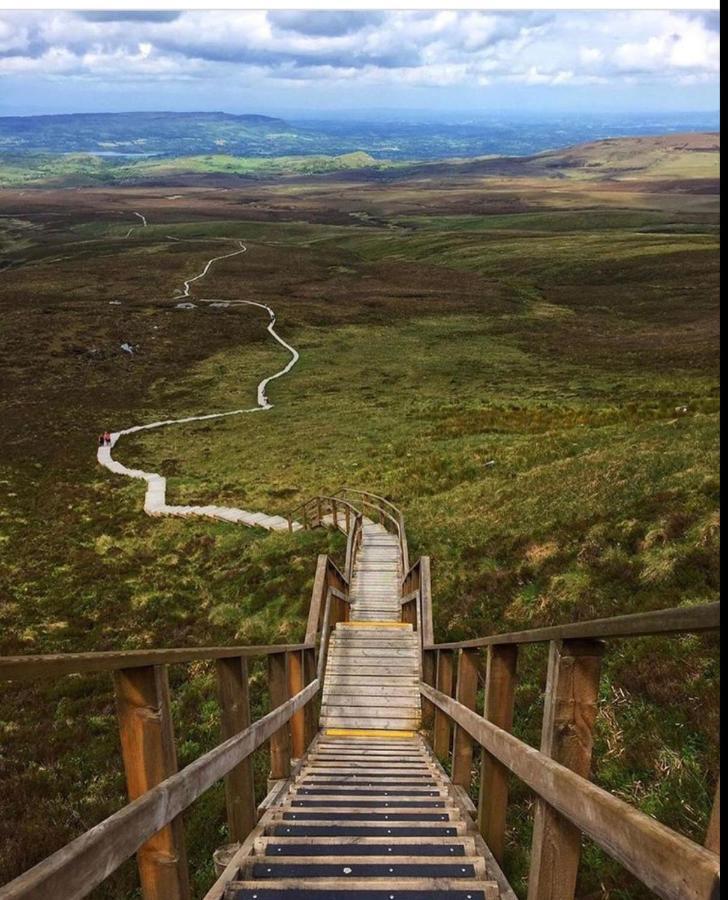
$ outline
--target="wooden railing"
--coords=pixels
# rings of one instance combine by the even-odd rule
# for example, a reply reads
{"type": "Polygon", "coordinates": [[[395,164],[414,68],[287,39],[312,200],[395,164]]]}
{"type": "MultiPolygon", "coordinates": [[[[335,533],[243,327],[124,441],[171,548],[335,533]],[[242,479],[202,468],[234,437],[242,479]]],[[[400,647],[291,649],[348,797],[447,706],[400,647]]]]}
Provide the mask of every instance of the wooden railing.
{"type": "Polygon", "coordinates": [[[304,527],[316,527],[326,524],[332,524],[346,533],[350,531],[352,519],[358,515],[365,515],[373,521],[378,522],[397,536],[400,554],[402,572],[409,572],[409,554],[404,519],[400,510],[389,500],[373,493],[350,488],[343,486],[328,495],[317,495],[305,501],[287,514],[290,531],[297,517],[301,517],[304,527]],[[326,515],[332,515],[332,523],[323,521],[326,515]]]}
{"type": "Polygon", "coordinates": [[[370,518],[397,535],[400,552],[402,572],[408,572],[410,568],[407,538],[403,514],[396,505],[382,496],[368,492],[343,486],[335,492],[337,496],[348,498],[365,512],[370,518]]]}
{"type": "Polygon", "coordinates": [[[420,643],[421,648],[432,645],[434,639],[433,632],[431,580],[430,561],[429,556],[424,556],[418,559],[402,579],[401,596],[401,621],[412,624],[414,630],[419,633],[420,643]]]}
{"type": "Polygon", "coordinates": [[[232,842],[242,842],[256,825],[257,817],[253,776],[252,753],[269,741],[271,780],[288,778],[292,759],[302,757],[318,729],[318,712],[315,703],[324,670],[330,632],[337,622],[348,619],[348,580],[325,554],[318,558],[304,643],[292,645],[212,647],[44,655],[0,658],[0,680],[24,681],[93,672],[111,672],[114,680],[122,757],[130,803],[1,889],[1,900],[45,900],[50,896],[71,900],[87,895],[127,859],[136,852],[143,896],[149,900],[188,900],[190,894],[181,813],[214,784],[224,777],[229,837],[232,842]],[[216,666],[222,742],[178,772],[169,690],[168,665],[214,659],[216,666]],[[252,657],[267,657],[270,712],[252,724],[250,720],[248,661],[252,657]]]}
{"type": "Polygon", "coordinates": [[[708,632],[719,628],[719,603],[713,603],[496,635],[461,642],[424,645],[421,692],[434,714],[432,745],[440,759],[451,758],[453,782],[467,789],[471,786],[474,743],[482,747],[479,784],[478,827],[497,860],[502,861],[505,841],[509,775],[514,775],[531,788],[537,796],[531,853],[528,900],[574,900],[582,836],[586,835],[660,897],[678,900],[719,897],[719,792],[704,847],[699,845],[589,782],[604,640],[642,636],[708,632]],[[549,643],[549,658],[540,751],[512,736],[518,651],[520,644],[549,643]],[[480,676],[484,675],[484,705],[482,715],[475,711],[480,676]]]}

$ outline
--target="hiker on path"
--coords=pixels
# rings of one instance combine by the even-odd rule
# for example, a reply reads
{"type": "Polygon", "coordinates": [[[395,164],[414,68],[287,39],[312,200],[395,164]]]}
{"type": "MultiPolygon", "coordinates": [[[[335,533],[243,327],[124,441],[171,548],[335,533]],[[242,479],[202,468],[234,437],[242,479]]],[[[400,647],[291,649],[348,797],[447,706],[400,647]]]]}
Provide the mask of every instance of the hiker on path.
{"type": "Polygon", "coordinates": [[[103,435],[103,439],[104,443],[107,447],[111,445],[111,436],[110,432],[106,431],[105,431],[103,435]]]}

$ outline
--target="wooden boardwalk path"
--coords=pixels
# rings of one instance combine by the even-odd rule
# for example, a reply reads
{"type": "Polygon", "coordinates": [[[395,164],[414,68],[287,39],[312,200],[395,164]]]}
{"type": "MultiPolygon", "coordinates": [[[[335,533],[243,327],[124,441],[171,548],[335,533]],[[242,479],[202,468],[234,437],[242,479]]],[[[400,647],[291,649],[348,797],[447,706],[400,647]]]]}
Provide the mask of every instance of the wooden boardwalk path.
{"type": "Polygon", "coordinates": [[[602,659],[607,640],[709,632],[719,629],[719,604],[695,605],[437,644],[434,639],[429,557],[410,565],[403,518],[390,501],[362,491],[343,488],[329,496],[317,496],[273,524],[278,527],[337,527],[347,535],[346,557],[341,569],[326,554],[318,557],[304,641],[295,645],[201,647],[0,658],[0,678],[21,681],[97,672],[113,672],[121,748],[130,802],[0,889],[0,900],[81,900],[136,852],[143,900],[191,900],[183,814],[203,794],[224,778],[230,860],[204,900],[516,900],[500,866],[505,853],[511,779],[517,778],[534,796],[528,900],[576,900],[582,838],[586,837],[664,900],[718,900],[720,887],[720,785],[703,846],[674,831],[590,781],[602,659]],[[203,660],[215,663],[222,741],[178,772],[168,667],[203,660]],[[540,750],[513,735],[519,647],[542,644],[549,649],[540,750]],[[251,722],[249,659],[266,659],[270,711],[251,722]],[[270,791],[256,807],[253,754],[266,748],[270,791]]]}
{"type": "MultiPolygon", "coordinates": [[[[495,900],[500,897],[515,900],[473,820],[474,809],[463,790],[457,790],[419,734],[422,723],[419,684],[421,677],[421,640],[411,623],[402,621],[403,555],[399,537],[368,517],[361,516],[360,541],[350,563],[347,620],[337,622],[330,636],[324,673],[318,736],[286,787],[265,812],[236,878],[227,884],[223,900],[333,900],[342,896],[370,900],[495,900]]],[[[337,513],[318,514],[319,523],[330,528],[346,521],[337,513]]]]}
{"type": "Polygon", "coordinates": [[[495,900],[501,896],[497,882],[491,878],[469,813],[453,794],[451,783],[420,737],[405,738],[320,737],[285,794],[262,818],[249,855],[225,890],[225,900],[299,900],[331,900],[336,897],[391,900],[428,898],[454,900],[495,900]]]}
{"type": "Polygon", "coordinates": [[[327,733],[368,730],[403,731],[412,736],[420,726],[419,671],[419,641],[411,625],[401,622],[401,562],[397,539],[382,526],[364,518],[361,544],[353,566],[350,590],[350,621],[338,623],[331,637],[325,673],[320,725],[327,733]]]}

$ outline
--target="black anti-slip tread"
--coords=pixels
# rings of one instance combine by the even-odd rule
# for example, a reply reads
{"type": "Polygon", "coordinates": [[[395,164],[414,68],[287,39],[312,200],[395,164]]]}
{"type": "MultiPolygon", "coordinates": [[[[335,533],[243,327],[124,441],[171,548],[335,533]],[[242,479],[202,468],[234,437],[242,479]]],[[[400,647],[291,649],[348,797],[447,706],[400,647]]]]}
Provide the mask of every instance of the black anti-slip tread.
{"type": "Polygon", "coordinates": [[[233,884],[228,890],[226,897],[230,900],[339,900],[343,897],[351,897],[357,900],[486,900],[486,892],[480,889],[446,890],[417,889],[413,890],[401,889],[369,889],[343,892],[335,887],[282,890],[277,888],[266,889],[264,885],[260,887],[236,889],[233,884]]]}
{"type": "MultiPolygon", "coordinates": [[[[381,826],[343,825],[330,825],[326,826],[306,825],[298,825],[290,823],[282,823],[271,826],[271,836],[280,836],[316,837],[333,836],[378,836],[383,837],[394,836],[384,822],[381,826]]],[[[429,827],[418,827],[400,828],[396,829],[396,837],[433,837],[438,836],[453,837],[457,836],[457,829],[453,827],[433,825],[429,827]]]]}
{"type": "Polygon", "coordinates": [[[334,795],[358,797],[362,796],[403,797],[434,797],[441,796],[437,790],[405,789],[400,790],[389,787],[375,788],[360,788],[354,789],[342,786],[326,788],[299,788],[296,792],[297,797],[304,796],[309,797],[334,795]]]}
{"type": "Polygon", "coordinates": [[[409,857],[415,856],[430,857],[440,856],[445,857],[462,857],[466,856],[464,844],[431,844],[419,842],[408,844],[364,844],[358,843],[336,844],[316,844],[278,843],[272,840],[265,844],[265,852],[267,856],[315,856],[327,857],[336,856],[383,856],[387,855],[409,857]]]}
{"type": "MultiPolygon", "coordinates": [[[[449,813],[393,813],[381,812],[349,813],[337,812],[335,818],[342,822],[405,822],[409,821],[418,822],[435,822],[450,821],[449,813]]],[[[316,812],[304,810],[300,813],[286,812],[282,814],[283,821],[292,821],[303,819],[307,821],[330,821],[333,814],[326,812],[316,812]]]]}
{"type": "Polygon", "coordinates": [[[255,863],[252,868],[253,879],[339,877],[344,878],[386,877],[476,878],[475,867],[472,862],[465,861],[454,863],[445,862],[397,863],[394,858],[390,864],[383,863],[373,864],[364,862],[358,863],[350,862],[346,865],[326,862],[294,863],[277,862],[269,863],[255,863]]]}
{"type": "Polygon", "coordinates": [[[397,798],[374,800],[358,800],[354,805],[349,797],[341,800],[308,799],[293,799],[290,804],[294,807],[303,809],[323,807],[327,808],[355,806],[364,809],[385,809],[389,806],[395,806],[399,808],[419,808],[442,809],[447,805],[445,799],[437,800],[404,800],[397,798]]]}

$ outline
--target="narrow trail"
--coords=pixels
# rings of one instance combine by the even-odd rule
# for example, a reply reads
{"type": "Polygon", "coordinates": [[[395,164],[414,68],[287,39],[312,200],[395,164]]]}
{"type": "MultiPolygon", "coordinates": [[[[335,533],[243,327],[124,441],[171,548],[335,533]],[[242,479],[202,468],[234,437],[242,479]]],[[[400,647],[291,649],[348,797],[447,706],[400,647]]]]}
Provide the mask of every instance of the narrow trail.
{"type": "MultiPolygon", "coordinates": [[[[111,433],[110,445],[99,446],[97,454],[98,463],[116,474],[146,481],[147,485],[143,511],[152,516],[204,517],[259,527],[269,530],[288,530],[288,521],[282,517],[231,507],[223,507],[212,505],[169,505],[166,500],[166,478],[156,473],[129,468],[113,458],[112,451],[122,437],[137,432],[163,428],[168,426],[229,417],[273,409],[266,392],[269,383],[289,373],[300,358],[298,351],[278,334],[275,328],[276,314],[272,308],[260,302],[244,300],[228,300],[201,298],[196,302],[222,306],[252,306],[267,311],[269,318],[267,330],[274,340],[290,354],[290,358],[284,367],[261,380],[257,387],[257,402],[256,406],[203,415],[164,420],[134,426],[111,433]]],[[[215,262],[248,252],[243,241],[237,241],[239,248],[229,253],[209,259],[200,273],[185,280],[182,288],[177,289],[174,299],[189,298],[192,285],[206,276],[215,262]]],[[[141,227],[147,227],[147,220],[141,213],[134,213],[143,221],[141,227]]],[[[302,526],[295,522],[292,529],[299,530],[302,526]]]]}

